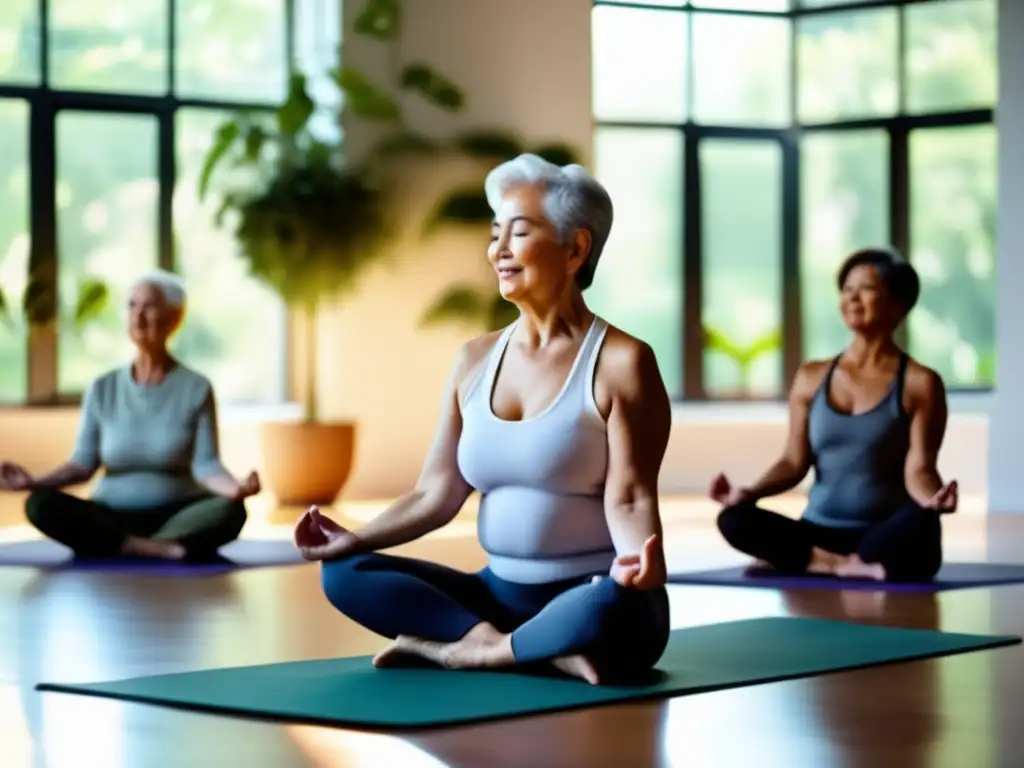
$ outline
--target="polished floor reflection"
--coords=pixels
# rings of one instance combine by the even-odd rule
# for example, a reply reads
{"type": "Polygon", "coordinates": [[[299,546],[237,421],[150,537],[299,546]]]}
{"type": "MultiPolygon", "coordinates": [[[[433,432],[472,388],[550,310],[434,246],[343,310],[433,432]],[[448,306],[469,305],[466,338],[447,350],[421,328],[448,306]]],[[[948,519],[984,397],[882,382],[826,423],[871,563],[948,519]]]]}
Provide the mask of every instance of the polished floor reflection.
{"type": "MultiPolygon", "coordinates": [[[[1024,765],[1024,647],[1010,648],[649,703],[637,703],[398,736],[211,716],[32,690],[38,680],[83,681],[203,668],[371,653],[384,642],[335,614],[319,594],[317,568],[305,566],[199,579],[165,579],[108,574],[43,573],[13,568],[0,569],[0,766],[138,768],[360,766],[685,766],[977,768],[1024,765]]],[[[776,591],[696,587],[672,587],[674,624],[679,627],[760,616],[799,615],[964,632],[1024,633],[1024,585],[923,595],[886,595],[880,592],[776,591]]],[[[949,522],[946,535],[948,558],[1014,561],[1024,557],[1024,519],[966,516],[949,522]]],[[[670,559],[702,568],[737,561],[719,542],[702,506],[677,501],[666,506],[670,559]]],[[[472,569],[482,562],[470,521],[458,521],[450,531],[403,548],[405,552],[472,569]]],[[[283,513],[270,513],[250,535],[272,535],[283,513]]],[[[364,518],[373,511],[359,508],[351,516],[364,518]]]]}

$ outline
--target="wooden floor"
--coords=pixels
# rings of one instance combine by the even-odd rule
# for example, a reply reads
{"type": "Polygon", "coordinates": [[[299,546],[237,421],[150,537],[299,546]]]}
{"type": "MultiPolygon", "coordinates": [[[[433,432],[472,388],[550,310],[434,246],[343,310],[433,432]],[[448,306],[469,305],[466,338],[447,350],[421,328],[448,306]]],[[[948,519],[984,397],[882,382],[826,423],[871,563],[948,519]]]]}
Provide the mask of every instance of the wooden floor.
{"type": "MultiPolygon", "coordinates": [[[[448,729],[405,738],[316,727],[268,724],[32,690],[37,681],[85,681],[216,667],[371,653],[384,642],[334,613],[319,592],[317,567],[305,566],[193,579],[154,579],[105,574],[45,574],[28,570],[0,568],[0,767],[215,768],[491,766],[688,766],[966,768],[1024,765],[1024,647],[1017,647],[709,694],[448,729]]],[[[870,623],[982,633],[1024,633],[1024,585],[948,592],[937,596],[828,591],[776,592],[768,590],[672,587],[673,624],[678,627],[762,616],[790,615],[848,618],[870,623]]],[[[1024,558],[1024,518],[966,515],[948,520],[945,537],[948,559],[1007,561],[1024,558]]],[[[678,500],[666,506],[666,529],[671,560],[697,567],[738,562],[716,538],[706,507],[678,500]]],[[[471,519],[405,549],[406,553],[469,568],[482,564],[471,519]]],[[[274,535],[270,524],[291,514],[266,512],[246,535],[274,535]]],[[[366,517],[373,509],[352,507],[351,517],[366,517]]]]}

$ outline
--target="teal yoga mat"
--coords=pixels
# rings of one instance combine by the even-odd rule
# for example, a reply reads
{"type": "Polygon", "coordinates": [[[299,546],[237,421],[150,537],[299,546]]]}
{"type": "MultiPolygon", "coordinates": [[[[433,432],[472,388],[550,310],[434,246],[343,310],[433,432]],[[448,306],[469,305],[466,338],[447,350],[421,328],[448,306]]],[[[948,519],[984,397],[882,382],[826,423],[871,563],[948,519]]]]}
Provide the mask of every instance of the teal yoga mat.
{"type": "Polygon", "coordinates": [[[296,662],[163,675],[92,684],[40,684],[36,689],[105,697],[195,710],[275,720],[363,728],[421,728],[483,721],[637,700],[663,698],[811,676],[831,672],[1018,644],[1020,637],[971,635],[870,626],[827,620],[796,618],[762,618],[675,630],[651,682],[626,686],[595,686],[565,678],[505,672],[447,671],[436,669],[373,669],[369,656],[296,662]]]}

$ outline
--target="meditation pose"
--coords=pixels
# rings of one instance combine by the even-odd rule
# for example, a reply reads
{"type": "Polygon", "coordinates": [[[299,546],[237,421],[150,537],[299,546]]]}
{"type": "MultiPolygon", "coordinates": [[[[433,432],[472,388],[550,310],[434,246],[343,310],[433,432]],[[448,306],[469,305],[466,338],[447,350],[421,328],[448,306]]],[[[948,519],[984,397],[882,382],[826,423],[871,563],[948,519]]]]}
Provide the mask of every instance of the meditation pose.
{"type": "Polygon", "coordinates": [[[917,301],[921,287],[914,268],[889,249],[868,249],[852,254],[837,274],[842,316],[853,337],[849,346],[833,360],[807,362],[797,371],[789,399],[790,421],[788,442],[781,457],[752,485],[737,488],[721,473],[710,484],[709,495],[724,506],[717,519],[720,532],[733,547],[755,558],[762,565],[789,574],[810,573],[894,581],[928,581],[937,573],[942,561],[940,514],[955,511],[959,497],[955,481],[944,486],[936,466],[947,422],[947,405],[941,376],[908,357],[896,344],[892,335],[917,301]],[[756,506],[760,499],[788,491],[798,485],[812,466],[816,474],[802,518],[797,521],[756,506]]]}
{"type": "Polygon", "coordinates": [[[394,642],[373,659],[376,667],[425,662],[446,668],[508,668],[560,671],[595,684],[648,673],[666,648],[670,626],[657,483],[670,429],[670,403],[651,348],[590,312],[581,294],[591,283],[612,223],[612,203],[606,191],[579,165],[558,167],[534,155],[523,155],[492,170],[486,181],[486,195],[495,213],[488,256],[501,296],[519,308],[519,318],[505,329],[468,342],[457,356],[443,402],[438,428],[417,485],[372,522],[355,531],[347,530],[312,507],[296,525],[295,542],[306,559],[322,560],[322,584],[328,600],[344,615],[394,642]],[[477,532],[489,564],[478,573],[464,573],[442,565],[377,552],[418,538],[452,521],[474,489],[481,494],[477,532]]]}
{"type": "Polygon", "coordinates": [[[214,393],[210,381],[171,358],[166,343],[183,319],[186,293],[174,275],[156,270],[138,279],[130,292],[128,331],[137,351],[133,362],[104,374],[92,382],[84,394],[76,443],[68,462],[49,473],[36,478],[19,465],[8,462],[0,463],[0,489],[30,492],[26,504],[27,520],[46,536],[71,548],[78,557],[138,556],[180,560],[206,559],[238,536],[247,518],[243,500],[259,491],[259,479],[253,472],[241,483],[231,476],[219,459],[214,393]],[[60,490],[89,481],[102,465],[105,471],[88,501],[60,490]]]}

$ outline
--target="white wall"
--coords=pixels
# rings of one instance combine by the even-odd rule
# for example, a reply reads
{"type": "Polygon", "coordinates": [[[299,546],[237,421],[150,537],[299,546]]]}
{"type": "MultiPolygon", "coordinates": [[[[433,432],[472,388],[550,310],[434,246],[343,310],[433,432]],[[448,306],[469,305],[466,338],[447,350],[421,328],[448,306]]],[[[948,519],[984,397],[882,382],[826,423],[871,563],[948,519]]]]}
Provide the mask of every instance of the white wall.
{"type": "Polygon", "coordinates": [[[1019,0],[1001,0],[999,7],[999,100],[996,117],[999,133],[998,255],[997,264],[996,390],[993,402],[990,444],[989,491],[990,512],[999,513],[1024,513],[1024,497],[1022,441],[1024,434],[1024,260],[1020,251],[1024,245],[1024,97],[1024,83],[1020,80],[1024,67],[1024,3],[1019,0]]]}

